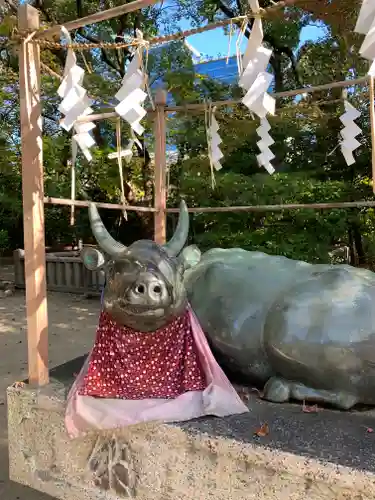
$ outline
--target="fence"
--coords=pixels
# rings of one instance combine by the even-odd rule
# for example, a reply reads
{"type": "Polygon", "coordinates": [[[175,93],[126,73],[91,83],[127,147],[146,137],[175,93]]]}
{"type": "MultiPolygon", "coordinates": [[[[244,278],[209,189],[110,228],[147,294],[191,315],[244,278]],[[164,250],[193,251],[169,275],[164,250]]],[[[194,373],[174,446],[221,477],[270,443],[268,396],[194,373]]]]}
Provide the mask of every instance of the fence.
{"type": "MultiPolygon", "coordinates": [[[[71,293],[80,293],[88,295],[100,295],[104,282],[104,273],[101,271],[90,271],[86,269],[80,257],[80,253],[76,251],[67,251],[63,252],[46,253],[46,273],[47,289],[51,291],[71,293]]],[[[17,249],[14,253],[14,266],[15,286],[22,289],[26,289],[25,276],[25,254],[23,249],[17,249]]]]}

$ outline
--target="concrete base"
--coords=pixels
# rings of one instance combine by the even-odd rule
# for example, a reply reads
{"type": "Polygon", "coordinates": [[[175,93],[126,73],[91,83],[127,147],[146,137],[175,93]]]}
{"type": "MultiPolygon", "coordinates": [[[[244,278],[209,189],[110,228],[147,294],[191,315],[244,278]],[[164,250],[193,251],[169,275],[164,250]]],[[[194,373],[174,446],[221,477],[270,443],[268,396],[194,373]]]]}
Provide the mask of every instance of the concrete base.
{"type": "Polygon", "coordinates": [[[121,498],[135,498],[147,500],[204,500],[208,499],[223,500],[307,500],[329,499],[342,500],[362,500],[375,498],[375,462],[373,458],[375,435],[370,430],[375,421],[373,412],[341,413],[325,409],[317,413],[304,413],[299,405],[275,405],[251,398],[249,402],[251,410],[250,414],[223,419],[207,418],[176,425],[149,424],[130,427],[114,433],[94,433],[82,439],[68,440],[64,425],[65,399],[73,374],[78,371],[82,363],[82,358],[53,370],[51,384],[39,391],[28,386],[8,388],[8,411],[10,474],[12,480],[65,500],[117,500],[121,498]],[[262,423],[267,423],[270,431],[267,436],[259,437],[253,435],[262,423]]]}

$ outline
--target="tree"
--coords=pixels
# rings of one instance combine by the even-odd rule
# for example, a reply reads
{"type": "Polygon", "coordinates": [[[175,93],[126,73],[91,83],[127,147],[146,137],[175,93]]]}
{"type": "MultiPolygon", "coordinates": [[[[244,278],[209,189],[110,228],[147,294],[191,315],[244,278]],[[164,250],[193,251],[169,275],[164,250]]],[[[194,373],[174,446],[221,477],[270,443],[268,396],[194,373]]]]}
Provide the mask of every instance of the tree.
{"type": "MultiPolygon", "coordinates": [[[[209,192],[207,152],[204,117],[200,115],[175,114],[169,117],[168,140],[178,148],[179,160],[172,168],[170,202],[180,192],[196,194],[194,204],[217,203],[231,204],[266,203],[307,200],[370,198],[370,147],[367,88],[358,86],[348,91],[349,100],[363,112],[359,124],[364,130],[363,144],[354,166],[347,167],[337,146],[341,124],[339,117],[343,110],[340,90],[326,91],[278,101],[277,115],[270,119],[276,157],[275,166],[280,174],[272,179],[259,173],[255,130],[258,124],[241,105],[217,109],[217,117],[224,131],[225,162],[223,172],[217,175],[218,189],[209,192]],[[245,191],[241,194],[229,186],[232,181],[236,187],[240,181],[245,191]]],[[[357,55],[362,38],[352,33],[360,2],[349,0],[303,0],[265,19],[265,43],[274,50],[270,70],[275,74],[275,91],[281,91],[309,84],[314,85],[361,75],[366,72],[367,64],[357,55]],[[299,45],[301,30],[312,22],[325,27],[325,36],[320,40],[299,45]]],[[[351,244],[353,254],[359,255],[363,262],[365,252],[371,253],[372,212],[354,211],[328,213],[265,214],[244,219],[238,216],[210,216],[215,228],[215,239],[206,240],[207,226],[198,224],[209,217],[196,217],[195,228],[205,234],[197,239],[205,246],[227,243],[228,220],[235,233],[238,222],[251,221],[254,237],[244,233],[238,240],[239,244],[308,259],[326,259],[329,246],[344,243],[351,244]],[[267,246],[259,234],[274,242],[280,237],[275,223],[299,231],[289,244],[267,246]],[[306,227],[312,228],[313,235],[307,237],[306,227]],[[325,244],[317,234],[321,230],[325,244]]],[[[0,146],[2,154],[0,160],[0,208],[3,226],[0,235],[0,246],[21,245],[21,199],[17,52],[14,45],[8,43],[16,27],[16,0],[5,0],[0,15],[0,84],[0,146]]],[[[121,41],[134,35],[136,29],[141,29],[146,37],[177,31],[182,16],[196,26],[222,18],[233,18],[247,11],[247,0],[175,0],[71,33],[76,42],[121,41]]],[[[70,136],[59,127],[58,98],[56,92],[65,61],[66,51],[60,47],[42,50],[43,78],[44,155],[46,192],[52,196],[70,197],[70,136]]],[[[242,91],[235,85],[225,86],[195,73],[190,56],[183,43],[177,41],[149,51],[148,63],[151,84],[157,86],[162,81],[177,104],[241,97],[242,91]]],[[[118,201],[120,192],[118,167],[106,157],[115,147],[115,123],[108,121],[99,122],[94,132],[97,148],[94,161],[90,164],[78,158],[78,195],[99,201],[118,201]]],[[[129,48],[114,50],[103,49],[77,51],[80,65],[86,69],[85,84],[93,98],[95,111],[104,112],[113,108],[113,98],[132,55],[129,48]]],[[[137,154],[125,169],[126,195],[131,203],[152,204],[152,130],[149,122],[137,154]]],[[[43,24],[63,23],[96,11],[98,4],[90,0],[61,0],[58,4],[49,0],[33,0],[33,5],[40,10],[43,24]]],[[[67,210],[56,207],[46,207],[47,243],[65,242],[74,237],[90,238],[85,210],[79,213],[75,230],[69,227],[67,210]]],[[[126,243],[133,237],[151,236],[150,217],[131,215],[127,224],[120,224],[121,217],[113,212],[104,214],[105,223],[126,243]]],[[[120,4],[123,0],[102,3],[105,9],[120,4]]],[[[129,129],[122,126],[122,142],[127,141],[129,129]]],[[[269,0],[260,0],[261,7],[266,8],[273,3],[269,0]]],[[[251,19],[246,28],[246,37],[252,32],[251,19]]]]}

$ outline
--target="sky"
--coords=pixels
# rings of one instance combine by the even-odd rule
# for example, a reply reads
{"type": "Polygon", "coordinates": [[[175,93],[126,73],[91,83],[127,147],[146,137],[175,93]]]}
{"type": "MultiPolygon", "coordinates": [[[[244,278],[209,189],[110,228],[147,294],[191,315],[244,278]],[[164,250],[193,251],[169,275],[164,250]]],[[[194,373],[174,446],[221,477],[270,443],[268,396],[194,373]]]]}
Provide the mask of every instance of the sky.
{"type": "MultiPolygon", "coordinates": [[[[224,30],[221,28],[217,28],[217,29],[188,37],[187,41],[197,50],[207,57],[226,57],[228,54],[229,37],[224,34],[224,30]]],[[[323,28],[314,25],[303,28],[301,32],[300,45],[310,40],[315,40],[324,36],[325,32],[323,28]]],[[[232,37],[230,52],[230,55],[234,55],[236,50],[236,36],[232,37]]],[[[181,29],[183,30],[190,29],[190,25],[186,22],[181,22],[181,29]]]]}

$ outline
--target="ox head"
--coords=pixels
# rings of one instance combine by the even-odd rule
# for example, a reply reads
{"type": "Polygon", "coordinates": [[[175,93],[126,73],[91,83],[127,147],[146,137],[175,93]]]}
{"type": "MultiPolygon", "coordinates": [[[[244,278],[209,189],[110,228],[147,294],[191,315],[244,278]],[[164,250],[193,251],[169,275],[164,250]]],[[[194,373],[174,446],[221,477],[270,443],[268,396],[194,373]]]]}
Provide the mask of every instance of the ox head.
{"type": "Polygon", "coordinates": [[[167,324],[176,317],[183,313],[187,305],[187,297],[183,281],[184,271],[200,261],[200,252],[196,246],[190,246],[183,249],[188,236],[189,226],[189,215],[185,202],[181,200],[178,224],[174,234],[170,241],[162,246],[150,240],[139,240],[127,247],[113,239],[103,224],[95,204],[89,204],[89,216],[93,234],[101,250],[85,247],[82,251],[82,259],[86,267],[91,270],[104,269],[106,274],[106,284],[104,292],[103,305],[104,310],[111,315],[116,322],[142,332],[151,332],[167,324]]]}

